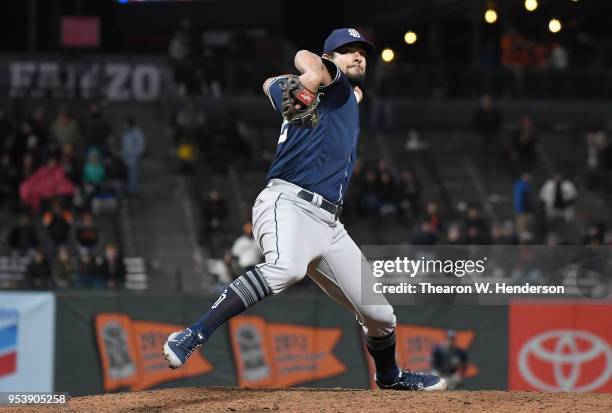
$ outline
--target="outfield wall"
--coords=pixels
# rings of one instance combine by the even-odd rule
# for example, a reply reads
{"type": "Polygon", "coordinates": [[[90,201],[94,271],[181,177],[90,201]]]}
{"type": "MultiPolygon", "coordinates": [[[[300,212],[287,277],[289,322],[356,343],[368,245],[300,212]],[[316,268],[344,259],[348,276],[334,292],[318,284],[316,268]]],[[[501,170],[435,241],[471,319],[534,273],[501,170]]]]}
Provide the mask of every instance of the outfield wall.
{"type": "MultiPolygon", "coordinates": [[[[106,292],[22,293],[1,292],[0,297],[0,391],[60,391],[78,395],[117,391],[183,386],[226,386],[279,387],[290,386],[372,388],[373,367],[366,354],[359,327],[352,316],[324,295],[282,295],[270,298],[220,328],[183,369],[169,370],[159,351],[168,334],[192,321],[211,305],[216,297],[184,294],[137,294],[106,292]]],[[[524,301],[505,306],[397,306],[398,326],[397,358],[402,366],[417,370],[427,369],[432,346],[443,341],[446,329],[453,328],[457,333],[457,343],[468,351],[470,358],[464,388],[560,391],[612,391],[612,334],[609,321],[612,317],[612,305],[608,302],[573,303],[568,301],[536,302],[524,301]]]]}

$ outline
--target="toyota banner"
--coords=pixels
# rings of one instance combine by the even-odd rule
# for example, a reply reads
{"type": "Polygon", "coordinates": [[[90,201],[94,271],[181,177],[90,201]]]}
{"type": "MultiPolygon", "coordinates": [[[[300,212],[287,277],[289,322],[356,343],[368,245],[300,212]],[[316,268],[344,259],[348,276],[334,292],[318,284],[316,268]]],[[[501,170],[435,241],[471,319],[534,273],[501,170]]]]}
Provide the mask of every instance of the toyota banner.
{"type": "Polygon", "coordinates": [[[609,326],[612,315],[612,306],[608,304],[591,304],[564,302],[545,303],[541,302],[514,303],[510,309],[509,390],[529,390],[555,392],[612,392],[612,331],[609,326]]]}

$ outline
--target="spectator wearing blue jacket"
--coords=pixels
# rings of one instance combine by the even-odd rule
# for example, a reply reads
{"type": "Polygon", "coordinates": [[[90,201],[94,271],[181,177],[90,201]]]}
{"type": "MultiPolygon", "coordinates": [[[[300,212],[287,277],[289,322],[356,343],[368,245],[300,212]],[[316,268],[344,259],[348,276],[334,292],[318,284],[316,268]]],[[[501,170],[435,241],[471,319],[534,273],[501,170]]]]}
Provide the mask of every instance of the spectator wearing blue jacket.
{"type": "Polygon", "coordinates": [[[529,173],[525,173],[515,182],[513,190],[513,201],[515,216],[517,234],[519,239],[525,239],[525,236],[529,234],[532,217],[534,212],[533,197],[533,187],[531,183],[531,177],[529,173]]]}
{"type": "Polygon", "coordinates": [[[140,128],[136,125],[135,121],[131,116],[126,119],[125,129],[122,136],[122,157],[128,169],[128,174],[127,191],[133,194],[139,192],[139,182],[140,178],[139,174],[140,164],[140,160],[144,152],[145,146],[145,138],[143,133],[140,128]]]}

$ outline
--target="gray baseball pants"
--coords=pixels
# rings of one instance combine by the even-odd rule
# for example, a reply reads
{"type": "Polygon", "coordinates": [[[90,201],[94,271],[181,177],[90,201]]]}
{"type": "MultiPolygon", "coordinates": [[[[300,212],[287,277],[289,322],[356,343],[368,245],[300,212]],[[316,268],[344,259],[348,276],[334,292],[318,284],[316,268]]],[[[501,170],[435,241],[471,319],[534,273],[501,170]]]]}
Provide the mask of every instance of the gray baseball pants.
{"type": "Polygon", "coordinates": [[[259,264],[257,268],[271,289],[273,294],[277,294],[301,280],[307,275],[328,295],[356,316],[367,336],[374,337],[383,337],[395,330],[396,320],[393,309],[388,303],[379,305],[365,305],[361,303],[361,276],[373,277],[368,264],[358,247],[348,234],[341,222],[329,212],[319,207],[322,197],[316,193],[311,203],[297,197],[297,193],[303,189],[298,186],[279,179],[273,179],[258,196],[254,204],[252,214],[254,236],[265,256],[265,263],[259,264]]]}

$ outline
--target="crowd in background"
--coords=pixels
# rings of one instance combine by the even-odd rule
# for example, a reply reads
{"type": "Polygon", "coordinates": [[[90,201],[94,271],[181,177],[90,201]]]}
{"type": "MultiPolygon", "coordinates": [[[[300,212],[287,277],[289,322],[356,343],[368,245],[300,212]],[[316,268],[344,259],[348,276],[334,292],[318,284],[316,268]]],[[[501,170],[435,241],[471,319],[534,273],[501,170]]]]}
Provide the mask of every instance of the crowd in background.
{"type": "MultiPolygon", "coordinates": [[[[588,245],[603,245],[612,242],[605,218],[581,220],[575,209],[585,191],[595,191],[595,196],[604,197],[612,170],[612,152],[607,134],[603,131],[586,132],[581,138],[587,154],[584,171],[573,175],[545,168],[542,153],[547,150],[541,146],[536,126],[528,113],[509,120],[498,110],[490,96],[485,95],[480,100],[471,120],[472,132],[469,139],[479,139],[480,150],[473,155],[479,174],[486,174],[494,170],[506,174],[505,181],[514,181],[510,191],[501,195],[512,200],[512,212],[493,219],[484,204],[455,199],[452,205],[428,194],[420,176],[397,156],[395,164],[387,159],[357,160],[345,202],[342,220],[350,228],[353,222],[371,221],[381,223],[381,232],[390,225],[405,228],[405,236],[402,241],[415,245],[504,245],[533,244],[553,246],[579,242],[588,245]]],[[[223,236],[231,226],[229,222],[235,218],[228,215],[228,202],[219,190],[213,189],[206,194],[202,203],[201,242],[216,260],[212,270],[222,281],[263,260],[252,237],[252,227],[245,222],[242,235],[234,232],[229,236],[223,236]]],[[[179,125],[177,136],[187,136],[190,130],[206,131],[204,111],[194,109],[189,102],[177,114],[176,125],[190,124],[184,119],[196,119],[194,129],[179,125]],[[186,116],[194,111],[200,114],[186,116]]],[[[249,132],[235,132],[246,149],[251,146],[249,132]]],[[[246,163],[253,153],[236,151],[236,159],[244,158],[246,163]]],[[[225,158],[221,149],[218,153],[226,166],[232,157],[225,158]]],[[[213,160],[202,161],[215,171],[213,160]]],[[[258,170],[265,170],[265,164],[252,166],[258,170]]],[[[407,147],[419,144],[410,138],[407,147]]],[[[206,137],[201,140],[207,145],[213,145],[206,137]]],[[[241,121],[235,129],[247,128],[241,121]]],[[[391,122],[392,116],[382,116],[391,122]]],[[[555,158],[554,152],[546,155],[555,158]]],[[[242,173],[249,174],[249,168],[242,173]]]]}
{"type": "MultiPolygon", "coordinates": [[[[594,76],[605,76],[606,62],[609,58],[606,46],[598,44],[592,36],[582,33],[570,43],[562,37],[542,35],[537,37],[529,36],[516,27],[511,27],[497,38],[490,37],[479,49],[479,62],[467,62],[463,59],[454,59],[454,51],[444,49],[445,45],[430,42],[430,46],[416,45],[416,55],[407,52],[403,58],[399,53],[393,64],[383,64],[377,56],[369,56],[369,70],[379,63],[384,81],[403,86],[386,92],[390,95],[405,95],[473,97],[478,89],[497,95],[516,98],[535,97],[558,98],[584,93],[599,97],[609,94],[609,87],[594,89],[588,85],[594,76]],[[427,54],[424,49],[432,48],[427,54]]],[[[255,94],[260,92],[256,87],[266,73],[281,73],[291,69],[292,53],[296,46],[265,31],[243,32],[238,30],[210,31],[195,26],[190,19],[184,19],[172,36],[168,46],[168,59],[181,96],[200,95],[217,99],[227,95],[255,94]],[[250,60],[266,62],[267,69],[262,73],[260,65],[244,64],[250,60]]],[[[376,100],[373,104],[380,105],[385,100],[376,100]]],[[[378,95],[376,91],[369,90],[370,94],[378,95]]]]}
{"type": "Polygon", "coordinates": [[[41,106],[23,116],[16,115],[12,120],[0,109],[0,204],[3,215],[10,221],[3,241],[9,256],[24,258],[27,263],[23,279],[8,281],[9,287],[37,289],[94,288],[122,288],[126,274],[119,240],[113,237],[113,231],[100,227],[97,221],[100,213],[115,212],[122,197],[136,194],[139,189],[138,162],[144,151],[144,135],[132,118],[127,117],[123,128],[112,125],[98,102],[91,102],[83,116],[78,117],[65,107],[41,106]]]}
{"type": "MultiPolygon", "coordinates": [[[[10,255],[30,258],[22,286],[32,288],[121,287],[126,276],[118,240],[106,239],[97,222],[98,212],[116,207],[121,197],[139,193],[139,164],[145,150],[145,137],[134,118],[126,117],[122,126],[111,124],[99,102],[92,102],[81,117],[66,108],[41,106],[26,115],[10,118],[0,109],[0,201],[5,210],[19,217],[5,235],[10,255]]],[[[612,143],[604,130],[587,132],[584,143],[587,154],[584,174],[569,176],[557,171],[543,171],[537,128],[528,112],[517,119],[508,119],[496,108],[490,95],[483,95],[470,123],[481,144],[476,164],[482,174],[502,166],[514,184],[511,193],[503,194],[512,199],[513,214],[492,219],[484,204],[468,203],[456,198],[453,204],[430,194],[417,171],[397,159],[358,159],[344,206],[343,221],[348,223],[369,220],[406,229],[403,242],[422,245],[561,244],[580,237],[585,244],[610,244],[610,238],[605,219],[573,225],[577,221],[576,206],[585,189],[607,194],[612,170],[612,143]],[[503,130],[508,123],[514,124],[512,131],[503,130]],[[583,232],[568,238],[568,231],[583,232]]],[[[217,63],[250,53],[265,54],[274,38],[262,35],[258,50],[253,49],[258,36],[247,38],[232,32],[200,33],[187,18],[177,29],[168,46],[168,56],[178,94],[170,121],[175,153],[182,172],[226,175],[231,164],[243,176],[254,170],[262,172],[274,156],[268,147],[258,147],[259,131],[247,123],[237,111],[224,110],[213,114],[204,111],[203,99],[221,99],[228,90],[228,73],[217,63]]],[[[228,202],[220,188],[210,188],[202,197],[199,221],[200,242],[216,260],[214,272],[224,282],[263,260],[253,237],[251,224],[245,221],[240,232],[228,222],[249,218],[229,216],[228,202]]],[[[495,91],[494,86],[485,84],[487,74],[500,67],[510,74],[510,96],[525,96],[525,72],[530,71],[553,71],[560,74],[570,67],[571,53],[558,42],[530,40],[515,30],[509,30],[495,47],[485,46],[480,69],[485,79],[481,89],[495,91]]],[[[372,67],[372,80],[365,106],[364,126],[369,132],[392,133],[394,121],[391,86],[401,72],[380,63],[372,67]]],[[[264,77],[254,71],[246,82],[259,85],[264,77]]],[[[274,50],[286,53],[291,48],[285,44],[274,50]]],[[[406,146],[419,144],[417,137],[406,146]]]]}

